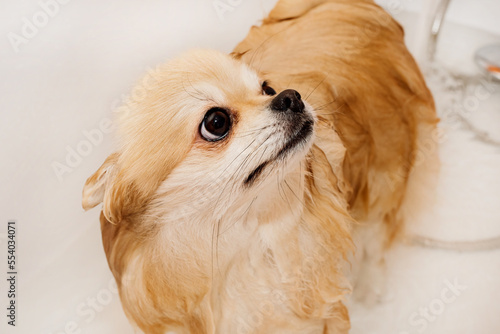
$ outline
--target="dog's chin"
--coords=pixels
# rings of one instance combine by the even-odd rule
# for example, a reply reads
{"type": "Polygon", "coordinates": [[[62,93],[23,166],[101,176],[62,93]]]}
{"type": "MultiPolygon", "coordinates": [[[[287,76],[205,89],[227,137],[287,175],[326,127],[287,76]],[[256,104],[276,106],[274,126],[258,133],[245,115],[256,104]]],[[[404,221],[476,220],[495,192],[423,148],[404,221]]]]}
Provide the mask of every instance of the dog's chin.
{"type": "Polygon", "coordinates": [[[312,145],[314,136],[314,121],[313,117],[308,117],[299,124],[294,131],[290,133],[281,145],[277,145],[275,152],[271,157],[256,167],[248,176],[244,182],[245,187],[250,187],[262,179],[272,174],[272,169],[286,170],[287,167],[295,165],[304,159],[312,145]]]}

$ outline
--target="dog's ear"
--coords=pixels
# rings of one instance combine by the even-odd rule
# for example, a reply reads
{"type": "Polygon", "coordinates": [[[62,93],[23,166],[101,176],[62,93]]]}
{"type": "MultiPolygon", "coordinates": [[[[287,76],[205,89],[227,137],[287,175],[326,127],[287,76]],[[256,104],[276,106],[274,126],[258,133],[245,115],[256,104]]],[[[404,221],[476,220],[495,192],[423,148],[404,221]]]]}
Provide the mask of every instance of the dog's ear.
{"type": "MultiPolygon", "coordinates": [[[[173,169],[187,154],[191,145],[191,140],[187,139],[192,135],[189,130],[195,126],[190,124],[181,127],[184,131],[177,130],[177,135],[173,135],[175,129],[159,128],[163,132],[152,135],[150,131],[139,132],[145,127],[139,127],[135,134],[131,143],[139,148],[126,150],[120,153],[111,154],[102,165],[87,181],[83,190],[82,207],[87,210],[92,208],[103,202],[103,213],[106,219],[112,223],[116,224],[130,216],[141,212],[146,209],[149,200],[161,183],[173,169]]],[[[171,122],[175,124],[182,124],[182,122],[171,122]]]]}
{"type": "Polygon", "coordinates": [[[280,0],[271,11],[268,17],[263,21],[266,23],[285,20],[298,17],[303,15],[310,10],[315,7],[323,3],[328,2],[328,0],[311,0],[307,1],[299,0],[280,0]]]}
{"type": "Polygon", "coordinates": [[[97,171],[92,176],[88,178],[83,188],[82,201],[82,206],[84,210],[89,210],[103,202],[103,207],[102,211],[106,219],[110,222],[115,224],[121,221],[125,217],[135,212],[144,203],[141,199],[140,192],[134,185],[133,181],[127,180],[127,176],[120,167],[120,153],[112,153],[105,161],[97,171]]]}
{"type": "Polygon", "coordinates": [[[92,176],[88,178],[85,184],[83,189],[82,200],[82,206],[84,210],[88,210],[94,207],[103,202],[107,186],[111,183],[110,180],[113,179],[116,173],[118,158],[118,153],[114,153],[109,156],[101,166],[92,176]]]}
{"type": "MultiPolygon", "coordinates": [[[[83,188],[82,201],[82,207],[86,210],[93,208],[103,202],[103,207],[102,211],[106,219],[110,222],[116,224],[131,214],[138,213],[144,206],[147,196],[151,194],[158,185],[159,181],[152,173],[143,173],[146,177],[141,180],[142,187],[136,186],[140,175],[133,179],[128,171],[133,171],[132,168],[124,168],[124,163],[121,158],[124,158],[118,153],[112,153],[105,161],[102,165],[92,176],[88,178],[83,188]]],[[[143,165],[138,167],[146,168],[143,165]]]]}
{"type": "Polygon", "coordinates": [[[247,51],[239,52],[231,52],[229,55],[234,59],[239,60],[250,50],[245,50],[247,51]]]}

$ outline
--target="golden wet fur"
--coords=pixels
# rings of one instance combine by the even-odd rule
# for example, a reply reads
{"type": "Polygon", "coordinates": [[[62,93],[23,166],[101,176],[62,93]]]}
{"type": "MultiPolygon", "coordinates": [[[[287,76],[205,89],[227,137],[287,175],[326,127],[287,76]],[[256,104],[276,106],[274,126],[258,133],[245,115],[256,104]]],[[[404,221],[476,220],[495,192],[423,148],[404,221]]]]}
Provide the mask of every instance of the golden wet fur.
{"type": "MultiPolygon", "coordinates": [[[[178,333],[348,333],[350,325],[343,297],[351,291],[345,269],[348,257],[354,250],[352,237],[355,229],[377,221],[383,233],[372,237],[381,248],[388,246],[401,228],[411,179],[421,147],[431,135],[437,121],[432,98],[414,61],[404,45],[402,28],[384,11],[370,0],[280,0],[260,27],[254,27],[231,55],[205,50],[192,51],[161,66],[140,84],[147,86],[147,94],[129,101],[119,123],[121,145],[87,181],[83,195],[83,207],[88,210],[102,202],[101,224],[104,247],[110,267],[117,281],[123,306],[128,318],[145,333],[159,334],[174,330],[178,333]],[[241,185],[248,173],[285,140],[280,124],[270,122],[268,106],[273,97],[262,94],[260,86],[264,79],[278,92],[291,88],[298,90],[306,102],[306,110],[315,115],[314,136],[284,161],[276,162],[265,170],[257,183],[247,187],[241,185]],[[234,119],[228,137],[218,142],[208,142],[201,138],[198,129],[206,111],[214,107],[227,107],[234,119]]],[[[426,159],[434,159],[433,153],[428,151],[426,159]]]]}

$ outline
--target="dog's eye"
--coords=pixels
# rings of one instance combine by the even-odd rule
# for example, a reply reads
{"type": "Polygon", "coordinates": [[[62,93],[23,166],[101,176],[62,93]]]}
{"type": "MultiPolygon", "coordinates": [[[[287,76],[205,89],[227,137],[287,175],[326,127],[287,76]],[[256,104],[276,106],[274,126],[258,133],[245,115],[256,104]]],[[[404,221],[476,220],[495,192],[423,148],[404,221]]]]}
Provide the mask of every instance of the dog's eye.
{"type": "Polygon", "coordinates": [[[203,138],[208,141],[217,141],[225,137],[229,131],[231,122],[230,118],[228,114],[225,109],[219,108],[212,108],[206,113],[204,118],[200,126],[200,133],[203,138]]]}
{"type": "Polygon", "coordinates": [[[263,94],[272,96],[276,94],[276,92],[272,87],[268,86],[267,80],[262,83],[262,90],[263,94]]]}

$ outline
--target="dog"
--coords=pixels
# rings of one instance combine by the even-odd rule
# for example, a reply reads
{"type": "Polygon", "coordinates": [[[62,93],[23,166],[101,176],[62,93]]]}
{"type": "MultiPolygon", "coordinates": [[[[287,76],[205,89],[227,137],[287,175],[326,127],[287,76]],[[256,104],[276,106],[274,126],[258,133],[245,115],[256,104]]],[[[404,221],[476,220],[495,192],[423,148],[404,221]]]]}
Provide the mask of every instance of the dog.
{"type": "Polygon", "coordinates": [[[413,58],[405,46],[403,28],[372,0],[280,0],[260,26],[252,27],[247,37],[229,54],[208,50],[193,50],[158,67],[144,79],[146,94],[129,100],[117,124],[121,145],[86,182],[83,192],[83,208],[87,210],[103,203],[100,219],[104,249],[111,270],[117,282],[124,311],[131,322],[145,333],[162,334],[171,331],[178,333],[348,333],[350,325],[345,297],[371,279],[369,271],[348,272],[349,262],[364,263],[382,261],[384,251],[401,233],[406,215],[416,208],[418,181],[436,162],[435,152],[428,150],[424,160],[417,157],[434,133],[437,121],[433,99],[413,58]]]}

